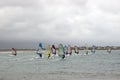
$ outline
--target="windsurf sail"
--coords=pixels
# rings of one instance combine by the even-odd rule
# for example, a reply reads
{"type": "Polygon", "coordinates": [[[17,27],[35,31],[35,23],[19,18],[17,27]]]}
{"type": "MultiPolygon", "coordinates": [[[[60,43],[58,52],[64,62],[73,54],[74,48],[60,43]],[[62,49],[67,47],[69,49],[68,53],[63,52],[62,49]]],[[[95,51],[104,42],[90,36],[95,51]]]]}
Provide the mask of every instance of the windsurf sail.
{"type": "Polygon", "coordinates": [[[45,57],[50,58],[51,50],[50,45],[47,45],[46,48],[45,53],[45,57]]]}
{"type": "Polygon", "coordinates": [[[75,53],[78,54],[79,54],[79,50],[77,46],[75,46],[74,49],[75,53]]]}
{"type": "Polygon", "coordinates": [[[17,54],[17,52],[15,48],[12,48],[12,55],[16,56],[17,54]]]}
{"type": "Polygon", "coordinates": [[[107,48],[107,52],[110,53],[111,53],[111,47],[108,46],[107,48]]]}
{"type": "Polygon", "coordinates": [[[43,47],[42,43],[39,43],[39,47],[43,49],[43,47]]]}
{"type": "Polygon", "coordinates": [[[68,45],[68,54],[71,55],[72,54],[72,50],[70,45],[68,45]]]}
{"type": "Polygon", "coordinates": [[[67,55],[68,53],[68,48],[65,44],[64,49],[64,54],[67,55]]]}
{"type": "Polygon", "coordinates": [[[52,45],[51,50],[52,54],[56,55],[56,49],[55,45],[52,45]]]}
{"type": "Polygon", "coordinates": [[[85,47],[85,53],[88,54],[89,52],[88,48],[88,44],[86,42],[85,47]]]}
{"type": "Polygon", "coordinates": [[[91,51],[93,53],[97,52],[96,51],[96,47],[97,46],[93,45],[91,51]]]}
{"type": "Polygon", "coordinates": [[[41,43],[39,43],[39,47],[36,51],[36,55],[37,53],[40,57],[41,58],[42,58],[43,50],[43,44],[41,43]]]}
{"type": "Polygon", "coordinates": [[[59,44],[58,49],[58,56],[62,58],[63,60],[65,58],[64,49],[62,44],[59,44]]]}

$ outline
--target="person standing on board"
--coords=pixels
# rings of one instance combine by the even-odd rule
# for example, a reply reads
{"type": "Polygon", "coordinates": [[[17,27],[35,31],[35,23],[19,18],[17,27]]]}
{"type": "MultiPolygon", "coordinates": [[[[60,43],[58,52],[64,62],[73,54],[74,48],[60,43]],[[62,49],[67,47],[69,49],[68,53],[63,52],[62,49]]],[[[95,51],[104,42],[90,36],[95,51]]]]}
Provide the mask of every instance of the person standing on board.
{"type": "Polygon", "coordinates": [[[42,58],[42,48],[38,48],[36,54],[37,54],[41,57],[39,58],[42,58]]]}

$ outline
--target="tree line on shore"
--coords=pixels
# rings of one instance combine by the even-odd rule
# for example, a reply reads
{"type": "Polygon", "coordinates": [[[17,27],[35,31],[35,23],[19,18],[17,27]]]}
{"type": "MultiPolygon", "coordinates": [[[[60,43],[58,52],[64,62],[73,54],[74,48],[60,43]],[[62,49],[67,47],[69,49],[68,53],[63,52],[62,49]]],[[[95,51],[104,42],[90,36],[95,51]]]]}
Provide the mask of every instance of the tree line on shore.
{"type": "MultiPolygon", "coordinates": [[[[120,46],[94,46],[96,50],[109,50],[107,49],[116,50],[120,50],[120,46]]],[[[16,50],[21,51],[35,51],[37,49],[33,48],[29,49],[25,48],[21,49],[17,48],[15,48],[16,50]]],[[[83,46],[79,47],[78,45],[78,49],[81,50],[85,50],[86,48],[86,46],[83,46]]],[[[11,51],[11,49],[0,49],[0,51],[11,51]]],[[[87,47],[88,50],[92,50],[93,47],[87,47]]],[[[76,48],[72,47],[70,48],[73,50],[76,48]]],[[[45,48],[44,49],[45,51],[45,48]]]]}

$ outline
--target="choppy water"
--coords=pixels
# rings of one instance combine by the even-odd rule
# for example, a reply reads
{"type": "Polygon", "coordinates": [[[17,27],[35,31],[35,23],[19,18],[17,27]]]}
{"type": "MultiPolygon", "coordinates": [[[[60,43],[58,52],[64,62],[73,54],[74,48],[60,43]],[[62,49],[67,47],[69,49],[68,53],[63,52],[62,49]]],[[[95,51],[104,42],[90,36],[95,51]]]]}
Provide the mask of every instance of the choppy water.
{"type": "Polygon", "coordinates": [[[90,55],[85,55],[85,52],[83,51],[79,52],[81,53],[77,55],[73,54],[72,56],[67,56],[65,60],[61,59],[57,56],[53,58],[48,59],[44,58],[40,59],[35,57],[40,57],[34,52],[19,52],[17,56],[10,56],[10,53],[0,53],[0,74],[18,74],[18,73],[22,74],[26,73],[39,74],[71,74],[69,75],[78,74],[104,74],[116,74],[120,75],[120,50],[115,50],[110,53],[110,54],[103,50],[97,50],[95,54],[93,53],[88,54],[90,55]]]}

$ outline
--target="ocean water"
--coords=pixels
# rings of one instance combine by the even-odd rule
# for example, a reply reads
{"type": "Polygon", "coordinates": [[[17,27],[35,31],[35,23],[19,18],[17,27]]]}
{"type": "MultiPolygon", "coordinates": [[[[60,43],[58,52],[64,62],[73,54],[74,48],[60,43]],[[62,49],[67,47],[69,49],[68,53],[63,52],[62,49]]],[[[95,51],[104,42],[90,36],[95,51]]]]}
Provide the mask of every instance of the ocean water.
{"type": "Polygon", "coordinates": [[[23,80],[21,79],[28,80],[38,79],[43,80],[69,80],[67,79],[74,80],[112,80],[120,80],[120,50],[114,50],[110,53],[106,53],[108,52],[104,50],[97,50],[95,54],[90,52],[87,56],[84,51],[85,50],[81,51],[80,52],[78,55],[73,52],[74,53],[70,56],[66,56],[66,58],[64,59],[59,58],[61,57],[56,56],[49,58],[51,59],[43,58],[39,58],[39,56],[34,52],[18,52],[18,54],[17,56],[13,56],[9,55],[12,53],[8,52],[0,52],[0,80],[8,80],[12,79],[23,80]],[[17,77],[13,78],[13,75],[16,76],[17,77]],[[6,74],[7,76],[7,77],[5,76],[6,74]],[[12,77],[9,76],[11,76],[12,74],[12,77]],[[37,79],[36,77],[37,74],[37,79]],[[43,78],[40,77],[45,77],[43,78]],[[26,78],[25,76],[26,74],[26,78]]]}

